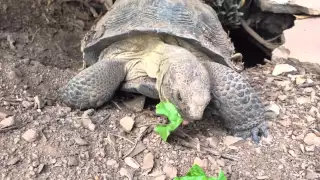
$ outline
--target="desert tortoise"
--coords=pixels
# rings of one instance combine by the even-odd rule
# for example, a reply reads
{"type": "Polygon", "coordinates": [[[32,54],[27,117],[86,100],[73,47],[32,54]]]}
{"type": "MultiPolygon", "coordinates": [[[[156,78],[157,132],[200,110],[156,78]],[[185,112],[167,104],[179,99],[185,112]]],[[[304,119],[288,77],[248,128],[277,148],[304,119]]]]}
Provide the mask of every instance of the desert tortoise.
{"type": "Polygon", "coordinates": [[[266,136],[268,131],[265,122],[264,107],[254,91],[241,75],[235,71],[240,69],[230,60],[234,52],[234,48],[226,33],[222,28],[213,9],[199,0],[117,0],[113,6],[86,35],[82,42],[82,49],[85,63],[89,66],[70,80],[65,87],[61,88],[61,100],[69,106],[82,109],[96,108],[109,101],[117,90],[139,93],[149,97],[169,101],[176,105],[182,116],[189,121],[201,119],[208,104],[215,109],[222,118],[224,124],[234,135],[246,137],[252,135],[254,141],[258,142],[261,134],[266,136]]]}

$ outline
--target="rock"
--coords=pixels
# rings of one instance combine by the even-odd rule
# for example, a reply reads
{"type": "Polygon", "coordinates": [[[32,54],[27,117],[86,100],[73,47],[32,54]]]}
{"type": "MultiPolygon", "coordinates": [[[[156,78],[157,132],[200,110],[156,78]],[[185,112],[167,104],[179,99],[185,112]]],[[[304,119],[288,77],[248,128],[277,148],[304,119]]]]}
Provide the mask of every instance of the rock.
{"type": "Polygon", "coordinates": [[[11,117],[6,118],[1,121],[0,122],[0,129],[4,128],[9,127],[15,124],[15,120],[14,116],[9,116],[11,117]]]}
{"type": "Polygon", "coordinates": [[[288,153],[293,157],[297,157],[296,153],[292,150],[289,150],[288,153]]]}
{"type": "Polygon", "coordinates": [[[259,180],[263,180],[268,179],[270,178],[267,176],[259,176],[255,177],[259,180]]]}
{"type": "Polygon", "coordinates": [[[124,160],[127,165],[135,169],[141,168],[140,167],[140,166],[138,162],[134,159],[131,157],[126,157],[124,160]]]}
{"type": "Polygon", "coordinates": [[[216,161],[217,163],[220,167],[224,167],[225,165],[225,161],[223,159],[219,159],[216,161]]]}
{"type": "Polygon", "coordinates": [[[89,116],[82,116],[81,121],[83,126],[91,131],[94,131],[95,129],[95,124],[93,124],[89,116]]]}
{"type": "Polygon", "coordinates": [[[39,164],[38,168],[37,169],[37,173],[40,174],[44,168],[46,166],[43,164],[39,164]]]}
{"type": "Polygon", "coordinates": [[[129,109],[135,112],[141,112],[143,110],[146,98],[145,96],[138,96],[136,97],[131,100],[123,102],[124,105],[129,109]]]}
{"type": "Polygon", "coordinates": [[[83,146],[88,145],[88,142],[81,138],[77,138],[79,137],[75,138],[74,139],[75,143],[78,145],[83,146]]]}
{"type": "Polygon", "coordinates": [[[36,159],[36,160],[32,162],[32,166],[34,167],[38,167],[40,163],[38,159],[36,159]]]}
{"type": "Polygon", "coordinates": [[[11,159],[7,162],[7,165],[10,165],[8,166],[13,165],[17,163],[21,160],[19,157],[15,157],[11,159]]]}
{"type": "Polygon", "coordinates": [[[269,105],[265,108],[266,110],[266,116],[271,119],[273,119],[277,117],[280,113],[280,106],[276,104],[273,103],[269,105]]]}
{"type": "Polygon", "coordinates": [[[36,140],[38,136],[38,132],[37,131],[33,129],[30,129],[26,131],[22,136],[22,138],[28,142],[34,142],[36,140]]]}
{"type": "Polygon", "coordinates": [[[132,180],[133,179],[133,175],[130,171],[125,168],[121,168],[119,172],[122,177],[124,176],[128,178],[128,180],[132,180]]]}
{"type": "Polygon", "coordinates": [[[210,147],[217,148],[217,147],[219,143],[219,139],[216,137],[209,137],[211,138],[207,138],[207,140],[209,144],[210,147]]]}
{"type": "Polygon", "coordinates": [[[310,98],[304,97],[301,97],[297,98],[297,104],[303,105],[301,104],[307,104],[311,102],[310,98]]]}
{"type": "Polygon", "coordinates": [[[311,146],[306,146],[305,149],[307,152],[314,152],[315,148],[315,146],[313,145],[311,146]]]}
{"type": "Polygon", "coordinates": [[[306,179],[311,180],[315,180],[319,178],[320,178],[320,174],[316,173],[317,172],[308,171],[306,175],[306,179]]]}
{"type": "Polygon", "coordinates": [[[208,166],[208,160],[206,159],[203,160],[197,157],[194,159],[194,160],[193,164],[197,164],[198,165],[202,168],[206,170],[208,166]]]}
{"type": "Polygon", "coordinates": [[[78,159],[74,156],[72,156],[68,158],[68,166],[77,166],[79,163],[78,159]]]}
{"type": "Polygon", "coordinates": [[[14,115],[13,114],[13,112],[9,111],[4,108],[0,107],[0,119],[6,118],[6,117],[14,115]]]}
{"type": "Polygon", "coordinates": [[[305,148],[303,144],[300,144],[300,149],[303,154],[305,152],[305,148]]]}
{"type": "Polygon", "coordinates": [[[304,140],[305,144],[309,145],[309,146],[313,145],[320,146],[320,137],[317,136],[313,133],[309,133],[305,136],[304,140]]]}
{"type": "Polygon", "coordinates": [[[313,80],[308,78],[307,81],[307,83],[312,84],[310,83],[314,83],[314,81],[313,80]]]}
{"type": "Polygon", "coordinates": [[[150,152],[148,153],[144,156],[142,168],[143,170],[147,170],[149,172],[151,171],[154,165],[154,157],[152,153],[150,152]]]}
{"type": "Polygon", "coordinates": [[[295,81],[297,85],[300,85],[305,83],[306,81],[307,80],[299,76],[297,77],[296,77],[295,81]]]}
{"type": "Polygon", "coordinates": [[[279,95],[278,98],[279,100],[283,101],[287,99],[287,95],[279,95]]]}
{"type": "Polygon", "coordinates": [[[257,1],[257,6],[263,11],[271,12],[276,13],[297,14],[318,15],[320,15],[320,2],[317,0],[263,0],[261,1],[257,1]]]}
{"type": "Polygon", "coordinates": [[[109,160],[108,159],[106,163],[108,167],[109,166],[114,166],[112,167],[117,168],[119,166],[116,160],[112,159],[109,160]]]}
{"type": "Polygon", "coordinates": [[[32,107],[33,105],[33,103],[29,101],[22,101],[21,104],[24,108],[28,109],[32,107]]]}
{"type": "Polygon", "coordinates": [[[225,140],[223,141],[225,145],[229,146],[241,140],[244,140],[242,138],[233,136],[227,136],[223,139],[225,140]]]}
{"type": "Polygon", "coordinates": [[[274,69],[272,73],[273,76],[277,76],[281,74],[291,72],[296,71],[298,70],[294,67],[288,64],[277,64],[274,69]]]}
{"type": "Polygon", "coordinates": [[[42,109],[44,107],[45,103],[45,101],[41,98],[39,96],[35,96],[34,98],[35,106],[37,109],[42,109]]]}
{"type": "Polygon", "coordinates": [[[152,180],[166,180],[166,175],[161,175],[156,177],[152,180]]]}
{"type": "Polygon", "coordinates": [[[279,46],[279,47],[273,50],[272,53],[271,61],[274,62],[278,62],[282,60],[287,60],[290,53],[290,51],[283,46],[279,46]]]}
{"type": "Polygon", "coordinates": [[[163,171],[166,175],[168,177],[171,179],[173,179],[173,178],[177,177],[177,169],[173,166],[169,164],[165,164],[163,168],[163,171]]]}
{"type": "Polygon", "coordinates": [[[127,116],[121,119],[120,120],[120,124],[122,127],[126,132],[130,132],[132,130],[134,123],[134,119],[131,117],[127,116]]]}
{"type": "Polygon", "coordinates": [[[95,110],[93,109],[89,109],[85,111],[84,112],[82,116],[92,116],[94,114],[95,110]]]}

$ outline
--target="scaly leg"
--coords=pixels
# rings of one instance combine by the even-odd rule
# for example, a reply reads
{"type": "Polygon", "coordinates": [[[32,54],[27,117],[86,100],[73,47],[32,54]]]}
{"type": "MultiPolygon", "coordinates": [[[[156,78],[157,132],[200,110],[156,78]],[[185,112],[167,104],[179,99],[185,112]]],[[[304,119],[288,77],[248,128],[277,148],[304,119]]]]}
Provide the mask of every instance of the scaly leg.
{"type": "Polygon", "coordinates": [[[126,75],[124,65],[125,67],[125,62],[121,61],[105,60],[101,60],[85,69],[78,74],[69,81],[65,87],[61,88],[60,92],[60,96],[62,101],[69,106],[81,109],[97,108],[111,99],[115,92],[119,87],[122,81],[124,81],[125,75],[126,75]]]}
{"type": "Polygon", "coordinates": [[[210,75],[211,87],[211,93],[212,99],[210,105],[216,109],[223,121],[224,126],[231,131],[232,134],[236,136],[240,136],[244,138],[251,136],[254,142],[260,142],[260,135],[267,137],[268,133],[267,126],[265,122],[265,118],[264,114],[265,110],[263,105],[251,86],[249,84],[240,74],[225,66],[214,62],[204,62],[204,66],[205,65],[210,75]]]}

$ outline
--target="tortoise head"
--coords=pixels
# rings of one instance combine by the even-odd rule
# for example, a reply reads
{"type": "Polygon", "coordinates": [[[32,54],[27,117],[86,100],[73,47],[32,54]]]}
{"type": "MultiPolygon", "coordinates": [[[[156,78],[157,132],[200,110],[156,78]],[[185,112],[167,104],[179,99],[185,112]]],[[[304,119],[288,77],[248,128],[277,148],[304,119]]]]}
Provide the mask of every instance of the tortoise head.
{"type": "Polygon", "coordinates": [[[210,94],[210,90],[209,75],[207,71],[203,65],[199,61],[187,60],[185,61],[180,61],[169,63],[170,64],[167,70],[163,72],[163,76],[162,81],[160,85],[160,91],[159,95],[161,100],[167,100],[174,104],[177,108],[184,120],[191,121],[198,120],[202,119],[203,114],[205,109],[209,103],[211,99],[210,94]]]}

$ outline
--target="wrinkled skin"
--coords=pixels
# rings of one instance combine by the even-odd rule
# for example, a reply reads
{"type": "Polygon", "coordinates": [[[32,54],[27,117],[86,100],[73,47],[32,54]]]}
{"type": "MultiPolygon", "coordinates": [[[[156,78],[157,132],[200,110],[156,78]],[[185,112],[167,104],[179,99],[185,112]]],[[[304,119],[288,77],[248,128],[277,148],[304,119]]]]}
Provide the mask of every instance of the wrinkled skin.
{"type": "Polygon", "coordinates": [[[211,99],[210,92],[209,75],[204,66],[200,62],[196,61],[190,59],[185,62],[181,61],[176,63],[172,63],[170,67],[165,74],[161,86],[161,97],[167,98],[170,102],[176,105],[178,110],[183,118],[190,121],[202,119],[204,111],[211,99]]]}

